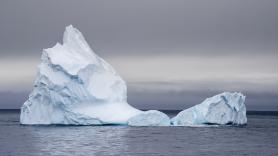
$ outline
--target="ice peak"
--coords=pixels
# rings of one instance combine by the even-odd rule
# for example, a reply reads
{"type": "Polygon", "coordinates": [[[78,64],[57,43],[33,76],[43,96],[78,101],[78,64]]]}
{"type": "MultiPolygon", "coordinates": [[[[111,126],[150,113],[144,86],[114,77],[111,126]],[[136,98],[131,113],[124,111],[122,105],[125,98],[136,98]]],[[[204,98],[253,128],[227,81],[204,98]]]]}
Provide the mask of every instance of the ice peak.
{"type": "Polygon", "coordinates": [[[73,48],[82,50],[83,51],[88,53],[92,53],[92,51],[90,47],[83,36],[81,32],[76,28],[71,25],[70,25],[68,26],[67,26],[64,32],[63,40],[63,44],[69,46],[73,48]]]}
{"type": "Polygon", "coordinates": [[[66,27],[63,38],[63,44],[61,44],[57,43],[54,47],[50,48],[44,50],[49,58],[52,64],[61,66],[67,72],[71,75],[77,75],[78,72],[82,69],[86,67],[90,64],[94,65],[99,66],[100,60],[97,55],[93,52],[88,44],[80,31],[72,26],[73,25],[70,25],[66,27]]]}

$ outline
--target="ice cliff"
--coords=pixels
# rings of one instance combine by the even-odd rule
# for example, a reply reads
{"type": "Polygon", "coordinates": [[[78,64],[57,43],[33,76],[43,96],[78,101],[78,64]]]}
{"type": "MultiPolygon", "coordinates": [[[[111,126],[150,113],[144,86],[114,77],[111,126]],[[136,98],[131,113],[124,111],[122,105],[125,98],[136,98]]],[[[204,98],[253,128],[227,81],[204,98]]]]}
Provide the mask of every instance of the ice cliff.
{"type": "Polygon", "coordinates": [[[244,105],[245,97],[245,96],[240,93],[234,93],[224,92],[224,93],[216,95],[210,98],[208,98],[200,104],[199,104],[188,109],[186,109],[182,111],[175,117],[171,119],[171,121],[172,125],[177,126],[188,126],[212,124],[223,125],[229,124],[236,125],[243,125],[247,123],[246,110],[245,103],[244,105]]]}
{"type": "Polygon", "coordinates": [[[77,29],[72,26],[68,26],[64,33],[63,40],[63,44],[57,43],[53,48],[45,49],[43,51],[41,59],[41,63],[38,68],[38,71],[33,90],[30,94],[28,100],[22,105],[20,119],[21,124],[62,124],[85,125],[116,124],[127,124],[128,119],[140,113],[141,111],[130,106],[127,102],[127,88],[125,83],[122,79],[116,72],[111,65],[95,54],[85,40],[82,34],[77,29]]]}

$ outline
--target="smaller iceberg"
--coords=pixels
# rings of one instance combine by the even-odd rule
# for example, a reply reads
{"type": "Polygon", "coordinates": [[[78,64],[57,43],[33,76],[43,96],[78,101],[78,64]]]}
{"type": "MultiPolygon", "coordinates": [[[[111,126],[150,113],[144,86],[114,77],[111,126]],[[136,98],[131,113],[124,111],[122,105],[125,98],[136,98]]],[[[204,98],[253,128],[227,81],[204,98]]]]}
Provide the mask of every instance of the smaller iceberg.
{"type": "Polygon", "coordinates": [[[181,111],[178,115],[171,119],[171,124],[175,126],[191,126],[212,125],[229,125],[227,124],[236,125],[242,125],[247,124],[246,109],[244,102],[245,101],[245,97],[243,94],[235,92],[235,93],[224,92],[224,93],[219,94],[207,99],[200,104],[197,105],[185,110],[181,111]]]}
{"type": "Polygon", "coordinates": [[[128,125],[131,126],[170,126],[170,119],[165,113],[155,110],[150,110],[138,114],[138,115],[131,117],[128,121],[128,125]]]}

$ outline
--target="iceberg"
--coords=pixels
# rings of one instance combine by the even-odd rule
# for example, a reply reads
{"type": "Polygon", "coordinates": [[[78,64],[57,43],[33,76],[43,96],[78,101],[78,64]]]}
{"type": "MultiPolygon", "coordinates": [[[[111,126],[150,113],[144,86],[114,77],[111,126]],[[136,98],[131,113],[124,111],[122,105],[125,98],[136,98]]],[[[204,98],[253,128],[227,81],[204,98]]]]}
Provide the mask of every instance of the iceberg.
{"type": "Polygon", "coordinates": [[[229,124],[234,125],[242,125],[247,124],[246,109],[244,102],[245,100],[245,96],[240,93],[235,92],[235,93],[224,92],[224,93],[216,95],[210,98],[208,98],[200,104],[197,105],[185,110],[181,111],[178,115],[171,119],[171,124],[175,126],[184,126],[217,125],[225,125],[229,124]]]}
{"type": "Polygon", "coordinates": [[[247,123],[245,102],[245,96],[240,93],[233,93],[225,92],[207,99],[200,104],[182,111],[176,116],[170,120],[168,116],[162,112],[156,110],[142,111],[133,107],[127,103],[127,87],[125,82],[117,73],[110,64],[109,64],[95,53],[93,51],[87,43],[80,31],[70,25],[65,30],[62,44],[58,43],[53,48],[44,49],[42,53],[41,60],[38,70],[33,89],[28,98],[21,108],[20,119],[20,123],[29,125],[38,124],[53,124],[76,125],[92,125],[119,124],[133,126],[197,126],[201,127],[212,124],[217,125],[224,125],[228,124],[237,125],[243,125],[247,123]]]}
{"type": "Polygon", "coordinates": [[[131,126],[170,126],[170,119],[165,113],[155,110],[150,110],[141,113],[135,116],[130,118],[128,121],[128,125],[131,126]]]}
{"type": "Polygon", "coordinates": [[[127,103],[127,89],[126,84],[120,76],[116,72],[111,65],[95,54],[85,40],[82,34],[77,29],[70,25],[71,26],[66,27],[63,38],[63,44],[58,43],[52,48],[44,49],[41,58],[41,63],[38,68],[38,71],[34,85],[34,89],[30,94],[28,99],[21,108],[20,121],[21,124],[52,124],[87,125],[120,124],[127,124],[128,119],[141,113],[142,111],[135,108],[127,103]]]}

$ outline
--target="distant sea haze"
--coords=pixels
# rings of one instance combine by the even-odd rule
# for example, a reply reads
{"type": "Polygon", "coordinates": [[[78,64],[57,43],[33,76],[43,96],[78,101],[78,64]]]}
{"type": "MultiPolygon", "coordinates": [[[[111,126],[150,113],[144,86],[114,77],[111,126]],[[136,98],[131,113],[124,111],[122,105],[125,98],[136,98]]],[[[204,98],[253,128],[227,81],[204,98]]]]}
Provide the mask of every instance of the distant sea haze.
{"type": "MultiPolygon", "coordinates": [[[[268,116],[278,116],[278,111],[247,111],[246,114],[249,115],[253,115],[268,116]]],[[[181,111],[183,110],[158,110],[165,113],[171,117],[174,117],[176,115],[181,111]]],[[[20,109],[0,109],[0,113],[20,113],[20,109]]],[[[144,110],[142,111],[148,111],[146,110],[142,109],[144,110]]]]}
{"type": "MultiPolygon", "coordinates": [[[[150,91],[147,95],[144,90],[139,90],[128,88],[128,102],[137,108],[145,110],[155,109],[168,110],[182,110],[190,107],[200,103],[207,98],[214,95],[221,93],[216,91],[200,92],[192,91],[166,92],[156,92],[150,91]]],[[[247,111],[278,111],[277,105],[278,97],[275,93],[266,93],[262,94],[258,93],[246,93],[246,102],[247,111]]],[[[30,91],[18,92],[5,92],[1,91],[0,94],[0,109],[19,109],[22,105],[28,98],[30,91]]]]}

